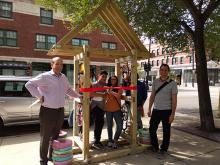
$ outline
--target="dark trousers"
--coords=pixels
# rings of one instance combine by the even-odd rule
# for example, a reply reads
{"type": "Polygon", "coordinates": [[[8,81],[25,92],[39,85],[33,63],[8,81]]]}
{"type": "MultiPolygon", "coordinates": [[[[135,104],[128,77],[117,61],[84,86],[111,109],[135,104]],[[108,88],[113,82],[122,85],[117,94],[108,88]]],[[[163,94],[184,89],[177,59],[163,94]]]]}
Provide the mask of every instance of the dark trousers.
{"type": "Polygon", "coordinates": [[[39,117],[40,119],[40,162],[46,164],[48,160],[48,157],[51,158],[52,158],[52,150],[53,152],[52,145],[52,141],[58,138],[60,130],[61,130],[63,124],[64,118],[64,108],[54,109],[52,109],[41,106],[40,111],[39,117]],[[49,157],[48,155],[48,150],[49,151],[49,157]]]}
{"type": "Polygon", "coordinates": [[[160,122],[161,121],[162,121],[163,133],[163,138],[162,143],[160,147],[161,150],[167,151],[169,146],[170,140],[170,132],[171,124],[169,124],[169,116],[170,116],[172,111],[170,110],[158,110],[154,109],[152,113],[152,115],[150,121],[150,129],[149,127],[151,141],[151,145],[157,150],[159,149],[158,139],[157,136],[157,132],[158,126],[160,122]]]}
{"type": "Polygon", "coordinates": [[[100,108],[98,106],[94,107],[91,111],[91,115],[90,113],[92,119],[94,120],[94,135],[95,143],[98,142],[100,142],[102,130],[104,123],[104,117],[105,111],[104,111],[100,108]]]}

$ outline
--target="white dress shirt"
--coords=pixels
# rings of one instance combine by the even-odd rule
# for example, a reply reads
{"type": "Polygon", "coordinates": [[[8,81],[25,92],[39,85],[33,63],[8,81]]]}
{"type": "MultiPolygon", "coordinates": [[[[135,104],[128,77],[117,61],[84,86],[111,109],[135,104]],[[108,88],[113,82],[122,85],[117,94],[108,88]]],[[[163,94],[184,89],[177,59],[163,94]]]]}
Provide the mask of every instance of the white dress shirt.
{"type": "Polygon", "coordinates": [[[71,98],[76,98],[82,96],[76,92],[72,89],[70,84],[66,76],[63,74],[61,73],[58,77],[52,70],[41,74],[34,78],[33,78],[26,83],[25,86],[31,94],[33,96],[40,99],[43,95],[44,99],[44,103],[43,101],[42,106],[49,108],[57,109],[58,108],[64,107],[65,103],[65,95],[69,96],[71,98]]]}

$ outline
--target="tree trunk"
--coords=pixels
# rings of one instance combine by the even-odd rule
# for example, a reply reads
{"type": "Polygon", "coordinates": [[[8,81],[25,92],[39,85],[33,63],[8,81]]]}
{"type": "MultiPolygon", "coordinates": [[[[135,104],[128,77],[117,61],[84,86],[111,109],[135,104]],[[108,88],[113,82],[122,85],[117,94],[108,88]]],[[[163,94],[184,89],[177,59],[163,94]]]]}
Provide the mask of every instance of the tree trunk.
{"type": "Polygon", "coordinates": [[[214,131],[215,129],[211,102],[210,95],[208,80],[207,65],[206,57],[205,53],[204,38],[204,23],[200,20],[196,23],[195,27],[194,40],[195,52],[197,77],[198,91],[199,101],[200,121],[201,125],[201,129],[205,131],[214,131]]]}

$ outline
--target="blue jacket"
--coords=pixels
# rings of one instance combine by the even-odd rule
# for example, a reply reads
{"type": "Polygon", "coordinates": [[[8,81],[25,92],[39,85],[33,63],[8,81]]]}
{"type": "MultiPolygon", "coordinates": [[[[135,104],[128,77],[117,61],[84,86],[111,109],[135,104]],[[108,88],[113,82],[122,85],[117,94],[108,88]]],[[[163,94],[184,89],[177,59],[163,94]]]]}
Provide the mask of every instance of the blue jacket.
{"type": "Polygon", "coordinates": [[[137,107],[138,107],[142,106],[145,102],[147,98],[147,88],[145,84],[145,83],[142,82],[138,80],[137,83],[137,107]]]}

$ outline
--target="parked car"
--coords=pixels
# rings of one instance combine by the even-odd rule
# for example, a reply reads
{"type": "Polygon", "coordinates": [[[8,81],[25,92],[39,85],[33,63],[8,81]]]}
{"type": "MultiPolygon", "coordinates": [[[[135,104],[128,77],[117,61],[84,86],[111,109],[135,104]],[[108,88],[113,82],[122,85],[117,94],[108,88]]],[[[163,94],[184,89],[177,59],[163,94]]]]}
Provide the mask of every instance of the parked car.
{"type": "MultiPolygon", "coordinates": [[[[36,98],[31,96],[31,95],[27,89],[25,87],[25,83],[32,77],[27,77],[7,76],[0,76],[0,128],[4,126],[14,125],[25,124],[38,123],[39,121],[39,115],[40,103],[35,104],[34,106],[30,107],[31,104],[36,101],[36,98]]],[[[65,119],[68,119],[69,114],[72,110],[73,105],[73,101],[67,98],[65,104],[65,119]]]]}

